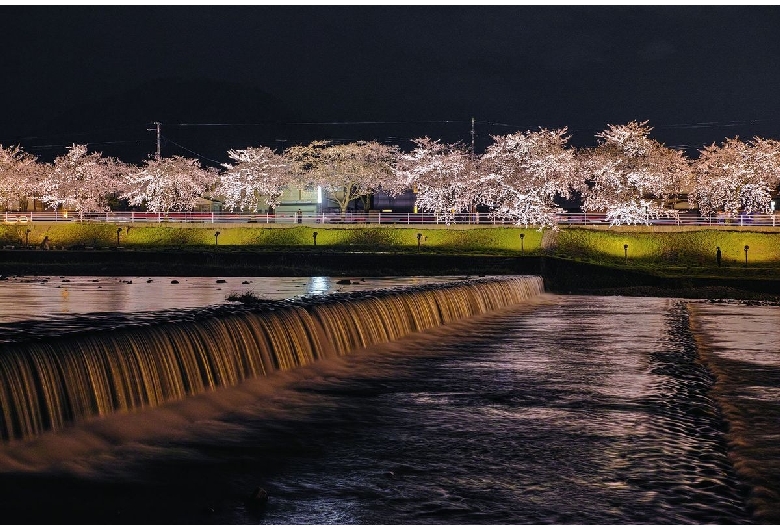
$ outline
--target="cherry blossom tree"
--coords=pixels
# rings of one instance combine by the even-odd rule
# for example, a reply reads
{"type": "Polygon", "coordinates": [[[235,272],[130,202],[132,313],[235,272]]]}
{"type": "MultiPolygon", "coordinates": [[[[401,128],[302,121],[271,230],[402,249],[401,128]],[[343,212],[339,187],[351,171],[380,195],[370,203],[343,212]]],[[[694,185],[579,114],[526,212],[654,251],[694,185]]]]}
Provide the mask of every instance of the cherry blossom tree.
{"type": "Polygon", "coordinates": [[[771,207],[771,195],[780,182],[780,142],[758,138],[747,143],[736,138],[727,140],[720,146],[713,144],[702,150],[694,165],[695,182],[690,198],[698,205],[701,215],[709,216],[719,211],[723,211],[736,216],[740,211],[751,212],[769,212],[771,207]]]}
{"type": "Polygon", "coordinates": [[[606,218],[614,225],[649,223],[650,219],[666,216],[677,217],[677,212],[666,207],[671,198],[686,190],[690,184],[690,166],[683,153],[666,147],[648,137],[652,128],[647,126],[647,122],[631,122],[625,125],[611,125],[597,136],[601,142],[596,148],[582,151],[583,168],[590,185],[584,193],[584,206],[586,210],[607,212],[606,218]]]}
{"type": "Polygon", "coordinates": [[[104,157],[98,152],[89,153],[86,145],[72,144],[67,153],[56,158],[49,168],[48,174],[41,184],[41,199],[48,207],[55,208],[60,207],[77,212],[81,221],[84,213],[106,211],[110,209],[108,203],[110,195],[117,193],[120,188],[121,177],[127,170],[127,166],[117,159],[104,157]]]}
{"type": "Polygon", "coordinates": [[[414,190],[417,196],[416,205],[421,210],[434,212],[438,220],[442,220],[448,225],[454,221],[457,213],[471,210],[480,185],[476,181],[475,165],[468,150],[462,144],[448,144],[425,137],[414,140],[416,147],[410,152],[400,156],[398,166],[398,174],[404,183],[403,187],[414,190]]]}
{"type": "Polygon", "coordinates": [[[277,208],[284,189],[294,183],[294,176],[290,163],[282,156],[275,153],[267,147],[251,148],[240,150],[232,150],[227,153],[234,163],[224,164],[225,170],[221,175],[214,194],[224,198],[224,205],[233,210],[244,210],[257,211],[262,203],[266,203],[270,208],[277,208]]]}
{"type": "MultiPolygon", "coordinates": [[[[770,187],[770,193],[777,193],[780,189],[780,141],[755,137],[751,143],[753,148],[755,173],[770,187]]],[[[769,204],[769,209],[771,209],[771,200],[769,204]]]]}
{"type": "Polygon", "coordinates": [[[540,229],[547,226],[557,228],[555,201],[557,197],[570,197],[575,190],[583,187],[574,150],[567,148],[566,128],[557,130],[541,129],[535,132],[518,133],[493,137],[494,142],[481,157],[481,180],[479,202],[492,208],[497,217],[514,221],[518,225],[538,225],[540,229]]]}
{"type": "Polygon", "coordinates": [[[25,152],[18,146],[10,146],[6,148],[0,145],[0,206],[6,210],[25,209],[28,198],[35,195],[36,181],[40,174],[42,166],[37,162],[36,157],[25,152]]]}
{"type": "Polygon", "coordinates": [[[753,148],[754,160],[754,166],[757,174],[761,175],[769,184],[775,187],[780,186],[780,141],[756,137],[750,142],[753,148]]]}
{"type": "Polygon", "coordinates": [[[364,205],[367,209],[370,195],[384,187],[391,187],[395,175],[394,166],[398,157],[398,149],[393,146],[388,146],[374,141],[343,144],[335,144],[323,141],[316,141],[304,146],[294,146],[285,151],[285,155],[297,172],[301,185],[309,188],[319,186],[338,204],[342,214],[346,212],[349,203],[357,199],[363,199],[364,205]]]}
{"type": "Polygon", "coordinates": [[[126,178],[126,189],[121,198],[128,199],[130,205],[139,205],[146,204],[147,210],[155,212],[166,213],[172,210],[192,210],[196,205],[198,199],[211,187],[215,185],[217,178],[216,170],[210,169],[204,169],[197,159],[190,159],[178,156],[168,158],[154,159],[147,160],[144,166],[136,169],[128,174],[126,178]]]}

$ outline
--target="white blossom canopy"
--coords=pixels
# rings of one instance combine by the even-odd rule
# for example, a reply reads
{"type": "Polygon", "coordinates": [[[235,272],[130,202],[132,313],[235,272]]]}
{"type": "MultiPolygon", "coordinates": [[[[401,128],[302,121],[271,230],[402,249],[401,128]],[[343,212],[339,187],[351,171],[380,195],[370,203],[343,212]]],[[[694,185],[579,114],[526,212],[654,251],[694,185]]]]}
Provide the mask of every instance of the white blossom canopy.
{"type": "Polygon", "coordinates": [[[110,209],[108,203],[109,197],[120,190],[122,174],[127,171],[127,166],[116,159],[103,157],[100,152],[89,153],[86,145],[72,144],[65,155],[57,157],[49,168],[47,176],[41,183],[41,199],[50,207],[55,208],[60,207],[77,212],[82,219],[84,213],[106,211],[110,209]]]}
{"type": "Polygon", "coordinates": [[[294,176],[290,164],[284,157],[273,152],[269,147],[250,147],[242,150],[230,150],[227,155],[235,162],[224,165],[225,171],[221,174],[215,190],[215,194],[222,197],[225,206],[233,210],[243,210],[258,211],[263,202],[272,208],[276,208],[283,192],[287,187],[294,183],[294,176]]]}
{"type": "Polygon", "coordinates": [[[584,210],[605,212],[611,224],[640,224],[662,216],[678,216],[672,206],[685,192],[702,214],[768,211],[780,183],[780,141],[757,138],[745,143],[736,138],[703,149],[693,163],[681,152],[648,138],[652,129],[644,121],[611,126],[597,135],[598,146],[577,151],[568,147],[567,129],[529,131],[493,137],[493,143],[479,159],[462,144],[448,144],[425,137],[414,140],[415,147],[409,152],[375,142],[333,143],[324,140],[290,148],[280,155],[263,146],[230,151],[222,173],[204,169],[196,160],[179,157],[151,160],[138,168],[87,150],[87,146],[74,144],[51,164],[44,164],[17,147],[0,147],[0,209],[26,209],[29,198],[39,198],[50,208],[64,208],[80,213],[109,210],[110,201],[117,195],[152,211],[189,210],[211,190],[222,196],[227,209],[256,211],[263,202],[276,208],[286,187],[322,188],[343,212],[360,198],[368,208],[370,195],[382,191],[392,196],[411,189],[416,195],[416,208],[437,214],[437,219],[450,224],[461,212],[472,212],[475,205],[487,205],[495,217],[526,225],[556,228],[556,201],[578,191],[582,193],[584,210]]]}
{"type": "Polygon", "coordinates": [[[690,169],[687,160],[682,152],[668,148],[648,137],[651,129],[646,123],[631,122],[625,125],[611,125],[597,136],[601,142],[596,148],[582,151],[583,167],[590,185],[584,192],[584,208],[588,211],[606,211],[606,218],[614,225],[648,223],[650,219],[666,216],[677,216],[677,212],[665,206],[671,197],[686,190],[690,180],[690,169]]]}
{"type": "Polygon", "coordinates": [[[481,158],[481,191],[478,202],[491,208],[497,217],[511,220],[518,225],[538,225],[540,229],[547,227],[557,228],[556,212],[558,208],[555,202],[557,197],[570,197],[574,189],[581,188],[577,162],[574,151],[566,148],[568,139],[565,128],[557,130],[542,129],[536,132],[518,133],[493,137],[494,142],[481,158]]]}
{"type": "Polygon", "coordinates": [[[315,141],[306,146],[295,146],[285,151],[285,157],[293,164],[303,187],[310,188],[320,186],[339,206],[342,213],[346,211],[350,202],[363,197],[365,205],[368,196],[383,188],[393,188],[395,174],[394,167],[398,154],[398,148],[374,142],[354,142],[346,144],[335,144],[324,141],[315,141]]]}
{"type": "Polygon", "coordinates": [[[772,192],[776,189],[780,180],[780,142],[757,138],[747,144],[736,138],[728,139],[720,146],[711,145],[702,150],[694,166],[695,181],[691,195],[692,200],[696,202],[702,215],[709,216],[721,211],[736,216],[740,211],[749,212],[770,212],[772,192]]]}
{"type": "Polygon", "coordinates": [[[405,188],[414,190],[417,196],[416,205],[420,210],[436,213],[437,217],[448,225],[454,221],[458,213],[470,210],[474,203],[479,187],[476,177],[475,164],[465,147],[459,144],[447,144],[426,137],[415,139],[416,147],[412,152],[402,155],[399,160],[398,171],[399,178],[403,179],[405,188]]]}
{"type": "Polygon", "coordinates": [[[36,157],[25,152],[18,146],[4,147],[0,144],[0,207],[7,209],[24,209],[26,205],[26,199],[36,194],[37,183],[38,177],[42,177],[41,170],[43,166],[36,161],[36,157]]]}
{"type": "Polygon", "coordinates": [[[128,174],[126,178],[126,190],[122,197],[127,199],[131,205],[141,205],[145,203],[149,211],[165,213],[174,210],[192,210],[196,205],[198,200],[216,181],[216,172],[202,168],[198,160],[175,156],[169,158],[153,159],[147,160],[144,167],[138,168],[128,174]]]}

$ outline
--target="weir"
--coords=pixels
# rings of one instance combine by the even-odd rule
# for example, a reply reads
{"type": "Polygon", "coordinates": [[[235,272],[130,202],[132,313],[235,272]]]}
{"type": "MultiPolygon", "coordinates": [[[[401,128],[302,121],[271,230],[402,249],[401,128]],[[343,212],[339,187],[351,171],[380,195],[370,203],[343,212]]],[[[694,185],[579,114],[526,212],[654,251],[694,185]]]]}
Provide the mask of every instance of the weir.
{"type": "Polygon", "coordinates": [[[86,418],[152,407],[282,370],[289,370],[327,357],[345,355],[354,350],[400,338],[413,333],[516,304],[544,292],[541,276],[498,277],[408,288],[339,294],[278,302],[265,302],[195,318],[53,337],[0,345],[0,437],[4,440],[31,438],[46,431],[55,431],[86,418]]]}

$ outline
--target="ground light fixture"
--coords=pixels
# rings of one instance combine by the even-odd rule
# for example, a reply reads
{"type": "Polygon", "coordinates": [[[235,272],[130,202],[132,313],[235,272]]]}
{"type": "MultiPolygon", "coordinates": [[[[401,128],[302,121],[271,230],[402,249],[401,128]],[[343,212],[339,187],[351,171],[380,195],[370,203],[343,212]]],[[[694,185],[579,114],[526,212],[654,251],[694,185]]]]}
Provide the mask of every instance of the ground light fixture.
{"type": "Polygon", "coordinates": [[[317,240],[318,232],[314,231],[312,235],[313,235],[313,241],[315,247],[317,244],[317,240]]]}
{"type": "Polygon", "coordinates": [[[217,230],[214,235],[215,237],[215,246],[219,245],[218,244],[218,238],[220,234],[219,230],[218,232],[217,230]]]}
{"type": "Polygon", "coordinates": [[[525,235],[524,233],[520,233],[521,248],[521,252],[524,253],[524,239],[525,235]]]}
{"type": "Polygon", "coordinates": [[[627,254],[628,244],[624,244],[623,249],[624,247],[624,258],[627,263],[627,254]]]}
{"type": "Polygon", "coordinates": [[[419,233],[417,235],[418,248],[418,252],[420,249],[421,241],[422,235],[423,234],[419,233]]]}
{"type": "Polygon", "coordinates": [[[116,246],[119,247],[120,243],[120,235],[122,231],[122,229],[121,227],[116,229],[116,246]]]}
{"type": "Polygon", "coordinates": [[[747,268],[748,262],[748,254],[749,246],[747,245],[744,246],[745,258],[745,265],[747,268]]]}

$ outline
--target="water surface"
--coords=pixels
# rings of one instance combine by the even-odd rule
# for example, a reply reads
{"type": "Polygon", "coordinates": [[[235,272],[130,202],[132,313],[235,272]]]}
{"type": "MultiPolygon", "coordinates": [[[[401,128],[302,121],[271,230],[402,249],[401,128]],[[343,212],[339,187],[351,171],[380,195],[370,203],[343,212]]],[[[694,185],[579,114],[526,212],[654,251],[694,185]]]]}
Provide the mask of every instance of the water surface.
{"type": "Polygon", "coordinates": [[[382,277],[376,278],[354,277],[341,278],[331,277],[172,277],[30,276],[19,276],[0,281],[0,324],[28,320],[43,320],[77,314],[112,312],[129,313],[201,307],[224,303],[230,293],[251,293],[262,298],[281,299],[312,295],[441,282],[463,277],[442,276],[434,277],[382,277]]]}
{"type": "Polygon", "coordinates": [[[411,277],[224,277],[148,277],[52,276],[28,277],[20,276],[0,281],[0,343],[82,330],[93,330],[124,325],[158,321],[167,313],[173,318],[180,316],[184,311],[224,305],[229,295],[250,293],[262,299],[279,300],[327,294],[440,283],[466,278],[462,276],[411,277]]]}
{"type": "Polygon", "coordinates": [[[717,398],[729,427],[727,435],[730,454],[740,477],[750,490],[749,507],[757,521],[765,523],[780,523],[780,309],[776,306],[750,306],[742,304],[691,304],[692,318],[703,360],[716,377],[713,394],[717,398]]]}
{"type": "Polygon", "coordinates": [[[686,304],[670,299],[544,295],[521,307],[462,322],[371,349],[152,410],[92,421],[68,431],[29,442],[11,443],[0,453],[0,499],[8,519],[16,522],[234,524],[550,524],[690,524],[751,522],[744,491],[729,460],[724,421],[711,391],[714,377],[697,362],[696,342],[689,328],[686,304]],[[271,499],[264,510],[254,510],[244,502],[256,486],[267,490],[271,499]],[[40,511],[40,498],[51,499],[40,511]]]}

